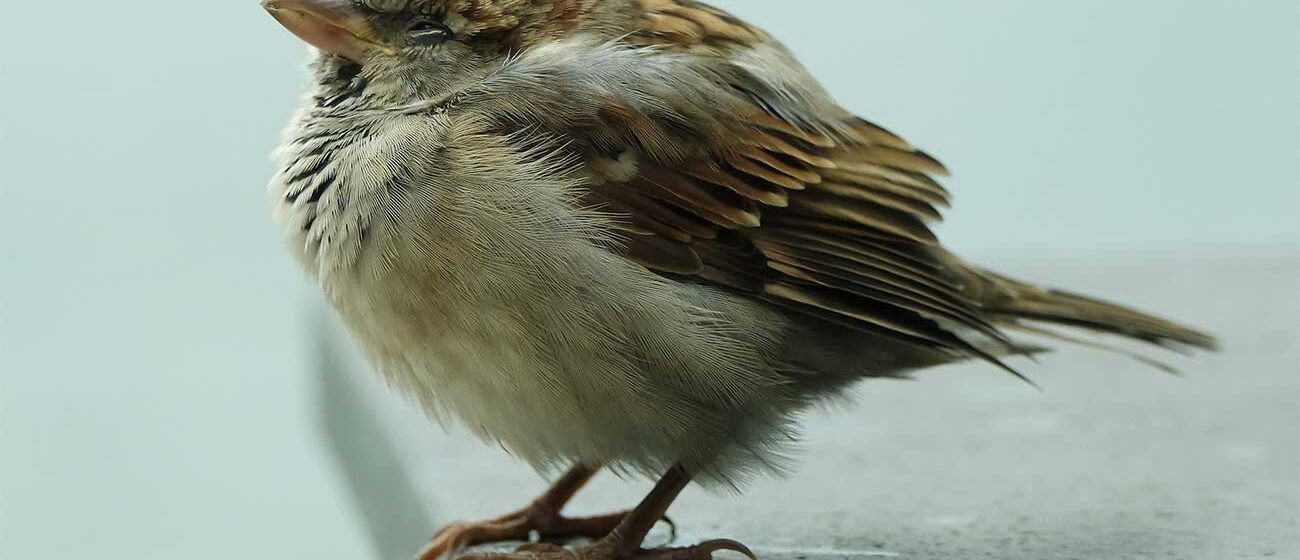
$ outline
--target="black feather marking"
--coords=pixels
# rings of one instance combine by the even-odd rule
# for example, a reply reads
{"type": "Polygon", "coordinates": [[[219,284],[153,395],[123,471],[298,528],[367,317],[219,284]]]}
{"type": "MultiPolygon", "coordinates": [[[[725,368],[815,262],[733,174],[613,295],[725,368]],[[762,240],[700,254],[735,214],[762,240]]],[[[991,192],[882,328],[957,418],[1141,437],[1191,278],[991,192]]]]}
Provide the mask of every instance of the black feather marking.
{"type": "Polygon", "coordinates": [[[319,157],[317,161],[302,171],[298,173],[286,181],[287,184],[296,184],[315,176],[329,166],[332,158],[326,157],[319,157]]]}
{"type": "Polygon", "coordinates": [[[333,187],[337,179],[336,175],[330,174],[316,184],[313,188],[307,201],[313,204],[318,203],[321,198],[333,187]]]}

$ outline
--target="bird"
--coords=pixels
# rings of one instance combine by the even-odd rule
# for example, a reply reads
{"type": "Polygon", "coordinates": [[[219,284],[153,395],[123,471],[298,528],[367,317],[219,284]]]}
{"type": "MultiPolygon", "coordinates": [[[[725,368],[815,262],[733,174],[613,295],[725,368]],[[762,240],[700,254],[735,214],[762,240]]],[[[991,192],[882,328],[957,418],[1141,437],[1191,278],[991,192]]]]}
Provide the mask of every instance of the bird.
{"type": "Polygon", "coordinates": [[[1045,350],[1017,339],[1036,334],[1085,343],[1069,330],[1115,335],[1174,350],[1216,349],[1216,340],[1204,332],[1119,304],[1014,279],[966,262],[945,248],[932,230],[953,198],[939,180],[948,168],[899,135],[842,108],[786,47],[768,32],[716,7],[692,0],[266,0],[262,5],[280,24],[311,46],[310,92],[284,132],[268,194],[289,247],[378,373],[437,423],[457,423],[556,480],[549,490],[519,511],[483,522],[454,523],[437,532],[417,558],[481,560],[703,560],[724,549],[754,556],[743,543],[720,538],[686,546],[644,548],[645,538],[685,486],[740,490],[757,478],[790,471],[800,412],[839,397],[862,379],[904,378],[931,366],[974,360],[1030,381],[1006,361],[1045,350]],[[656,481],[648,495],[629,511],[588,518],[563,517],[564,505],[600,470],[656,481]],[[473,544],[526,540],[534,534],[547,538],[588,537],[586,545],[530,544],[511,552],[465,552],[473,544]]]}

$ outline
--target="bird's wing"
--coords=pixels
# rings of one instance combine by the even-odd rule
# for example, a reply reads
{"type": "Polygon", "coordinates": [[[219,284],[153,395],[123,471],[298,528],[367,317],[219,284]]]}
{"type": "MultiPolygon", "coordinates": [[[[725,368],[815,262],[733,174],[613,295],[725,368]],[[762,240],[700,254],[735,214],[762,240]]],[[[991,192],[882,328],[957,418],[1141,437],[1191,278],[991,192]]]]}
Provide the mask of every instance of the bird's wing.
{"type": "Polygon", "coordinates": [[[514,116],[516,125],[547,130],[581,158],[594,180],[584,201],[622,217],[626,226],[614,251],[662,274],[708,282],[837,323],[1000,363],[974,343],[973,335],[1012,346],[962,288],[967,272],[941,248],[928,225],[940,219],[939,208],[949,205],[949,193],[931,176],[948,174],[943,165],[891,132],[855,116],[836,105],[786,49],[762,31],[716,8],[686,0],[640,0],[644,12],[636,29],[618,44],[565,50],[559,46],[525,55],[482,87],[530,93],[477,99],[485,112],[514,116]]]}
{"type": "MultiPolygon", "coordinates": [[[[702,139],[708,152],[680,157],[636,144],[620,176],[618,166],[591,195],[634,224],[619,247],[623,255],[661,273],[694,277],[808,313],[902,339],[997,361],[968,340],[970,333],[1011,346],[962,287],[967,272],[943,251],[928,225],[942,219],[938,208],[949,206],[950,195],[932,176],[948,174],[943,165],[890,131],[859,118],[835,105],[791,55],[766,33],[716,8],[687,0],[642,0],[644,15],[640,29],[626,40],[634,44],[684,53],[727,68],[716,75],[739,94],[740,108],[722,103],[718,110],[744,113],[738,121],[717,128],[729,137],[702,139]]],[[[606,112],[605,120],[635,136],[653,129],[640,121],[657,117],[620,106],[606,112]]],[[[610,153],[596,167],[620,163],[610,153]]]]}

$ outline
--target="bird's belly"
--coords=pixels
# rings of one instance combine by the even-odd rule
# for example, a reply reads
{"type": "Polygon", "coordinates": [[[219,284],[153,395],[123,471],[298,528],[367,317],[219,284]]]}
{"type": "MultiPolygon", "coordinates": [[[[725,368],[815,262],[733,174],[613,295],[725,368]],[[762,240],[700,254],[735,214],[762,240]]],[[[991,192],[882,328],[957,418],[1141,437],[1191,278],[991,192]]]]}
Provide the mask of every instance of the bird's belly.
{"type": "MultiPolygon", "coordinates": [[[[500,441],[508,447],[526,453],[533,447],[568,455],[566,440],[580,437],[587,424],[580,414],[562,418],[561,410],[572,410],[581,399],[582,385],[570,382],[576,375],[543,350],[546,343],[535,333],[544,326],[524,324],[502,306],[479,304],[472,312],[453,305],[435,306],[424,305],[402,312],[392,312],[393,306],[363,306],[342,313],[361,346],[389,384],[419,404],[432,417],[441,422],[456,420],[481,437],[500,441]]],[[[588,415],[601,413],[597,410],[590,410],[588,415]]]]}
{"type": "Polygon", "coordinates": [[[499,443],[512,453],[540,467],[582,461],[593,463],[635,458],[640,443],[660,439],[646,433],[660,430],[654,413],[655,403],[643,399],[658,391],[643,386],[648,372],[627,360],[627,349],[608,343],[610,333],[593,328],[590,307],[562,298],[506,298],[466,293],[444,286],[430,289],[438,298],[409,294],[384,301],[371,297],[350,298],[338,305],[357,340],[389,384],[419,404],[428,415],[442,423],[456,421],[481,438],[499,443]]]}
{"type": "MultiPolygon", "coordinates": [[[[559,288],[573,282],[570,277],[511,279],[511,290],[490,285],[504,275],[451,280],[401,273],[355,285],[339,284],[326,291],[365,352],[387,381],[439,421],[457,420],[481,438],[498,442],[513,454],[540,468],[557,467],[577,461],[618,465],[651,474],[679,462],[703,468],[734,443],[746,445],[776,436],[791,402],[784,382],[762,355],[772,349],[732,333],[751,333],[765,341],[778,337],[757,327],[724,324],[728,315],[719,309],[702,325],[690,310],[709,304],[670,292],[670,284],[627,284],[615,289],[591,281],[571,290],[559,288]],[[522,286],[543,286],[541,293],[522,286]]],[[[607,280],[621,277],[617,269],[601,275],[607,280]]],[[[779,324],[763,315],[763,329],[779,324]]],[[[754,462],[757,458],[736,458],[733,462],[754,462]]]]}

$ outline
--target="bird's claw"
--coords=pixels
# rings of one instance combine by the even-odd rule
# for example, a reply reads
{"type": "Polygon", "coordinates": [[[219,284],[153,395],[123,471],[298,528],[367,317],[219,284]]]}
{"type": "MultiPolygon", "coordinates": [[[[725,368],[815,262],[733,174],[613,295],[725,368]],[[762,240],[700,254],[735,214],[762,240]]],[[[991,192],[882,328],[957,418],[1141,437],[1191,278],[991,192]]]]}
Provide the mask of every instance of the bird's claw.
{"type": "Polygon", "coordinates": [[[728,539],[714,539],[690,546],[669,548],[637,549],[630,552],[623,551],[617,542],[601,541],[589,546],[577,549],[570,549],[550,543],[533,543],[524,545],[509,553],[492,552],[472,553],[461,556],[456,560],[712,560],[714,552],[729,551],[741,554],[752,560],[758,560],[752,550],[740,542],[728,539]]]}
{"type": "Polygon", "coordinates": [[[676,540],[678,536],[678,526],[669,516],[665,515],[659,519],[668,526],[669,534],[669,538],[668,542],[672,542],[676,540]]]}
{"type": "Polygon", "coordinates": [[[710,556],[715,552],[723,550],[728,550],[742,554],[751,560],[758,560],[756,554],[747,546],[737,541],[729,539],[715,539],[696,546],[705,548],[710,556]]]}
{"type": "Polygon", "coordinates": [[[690,546],[675,548],[642,549],[634,556],[634,560],[711,560],[714,553],[721,551],[732,551],[743,555],[752,560],[758,560],[753,551],[742,543],[729,539],[714,539],[690,546]]]}
{"type": "MultiPolygon", "coordinates": [[[[527,541],[534,532],[544,539],[559,539],[571,537],[584,537],[596,540],[605,537],[627,514],[620,513],[584,518],[569,518],[561,516],[556,512],[534,506],[525,510],[489,521],[477,523],[452,523],[437,531],[431,541],[421,553],[416,556],[416,560],[447,560],[465,548],[474,545],[494,542],[527,541]]],[[[672,536],[676,538],[676,525],[666,517],[662,520],[668,523],[672,536]]]]}

